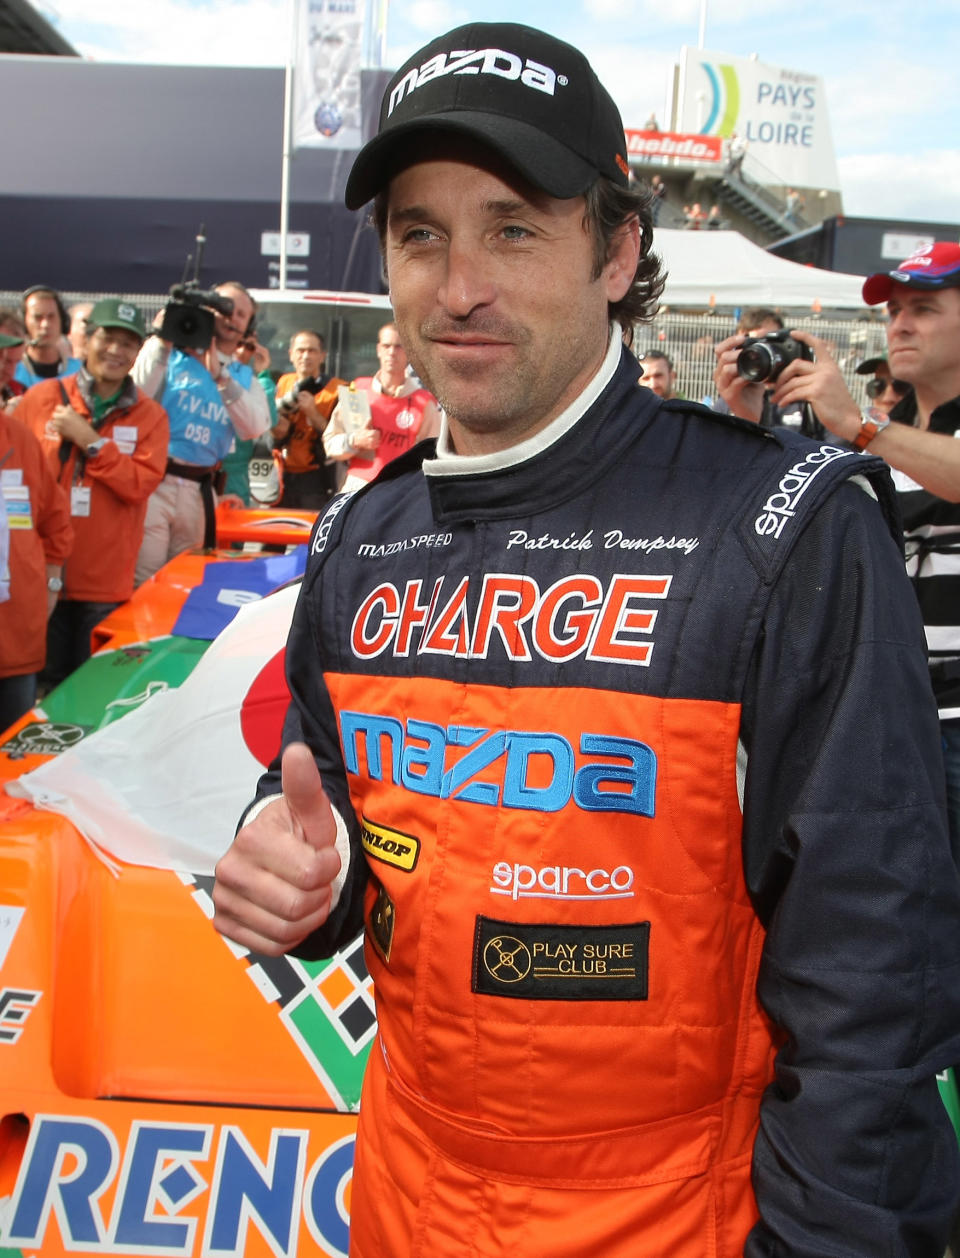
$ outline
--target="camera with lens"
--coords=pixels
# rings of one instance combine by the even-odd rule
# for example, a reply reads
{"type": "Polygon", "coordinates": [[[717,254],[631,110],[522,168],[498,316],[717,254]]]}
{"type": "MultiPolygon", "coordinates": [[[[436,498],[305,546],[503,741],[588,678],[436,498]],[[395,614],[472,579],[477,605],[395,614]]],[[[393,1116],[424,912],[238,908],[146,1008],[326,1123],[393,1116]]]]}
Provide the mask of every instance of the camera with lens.
{"type": "Polygon", "coordinates": [[[757,337],[747,337],[744,341],[736,363],[739,376],[751,382],[774,382],[786,366],[797,359],[813,361],[813,353],[810,347],[792,337],[788,332],[780,330],[757,337]]]}
{"type": "Polygon", "coordinates": [[[232,315],[235,302],[214,290],[203,290],[194,282],[188,281],[173,285],[169,291],[170,300],[163,309],[163,320],[158,333],[162,340],[171,342],[176,348],[205,350],[211,343],[215,328],[215,312],[225,316],[232,315]]]}
{"type": "Polygon", "coordinates": [[[277,412],[288,420],[299,410],[298,397],[301,391],[312,392],[310,379],[301,379],[296,381],[290,391],[281,399],[277,402],[277,412]]]}

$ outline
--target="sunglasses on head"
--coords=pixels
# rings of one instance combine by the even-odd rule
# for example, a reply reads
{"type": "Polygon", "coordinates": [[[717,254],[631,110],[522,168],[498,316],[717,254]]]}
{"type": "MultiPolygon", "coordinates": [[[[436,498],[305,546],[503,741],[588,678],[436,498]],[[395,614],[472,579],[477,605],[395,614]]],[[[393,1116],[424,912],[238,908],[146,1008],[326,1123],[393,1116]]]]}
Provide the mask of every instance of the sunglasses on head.
{"type": "Polygon", "coordinates": [[[903,397],[911,387],[909,383],[900,380],[875,377],[866,383],[866,392],[868,397],[875,398],[881,395],[889,385],[899,397],[903,397]]]}

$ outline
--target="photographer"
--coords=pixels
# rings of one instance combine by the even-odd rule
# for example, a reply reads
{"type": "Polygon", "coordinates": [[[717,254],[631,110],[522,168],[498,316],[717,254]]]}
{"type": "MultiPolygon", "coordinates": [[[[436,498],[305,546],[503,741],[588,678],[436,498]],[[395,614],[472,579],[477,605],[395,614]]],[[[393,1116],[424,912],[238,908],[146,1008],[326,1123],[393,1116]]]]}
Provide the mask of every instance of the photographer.
{"type": "MultiPolygon", "coordinates": [[[[893,270],[872,275],[864,282],[863,295],[867,305],[887,304],[888,369],[897,380],[911,386],[888,414],[872,405],[860,411],[826,343],[806,332],[791,334],[814,352],[814,361],[794,360],[779,374],[771,395],[773,403],[784,407],[806,400],[832,435],[855,448],[881,456],[891,468],[903,519],[908,572],[918,597],[926,631],[932,684],[940,715],[947,784],[948,813],[954,850],[960,853],[960,611],[960,577],[956,572],[960,550],[960,390],[960,244],[939,242],[917,252],[893,270]]],[[[757,419],[763,387],[734,377],[738,350],[732,338],[718,346],[718,387],[722,373],[732,411],[748,419],[757,419]]]]}
{"type": "MultiPolygon", "coordinates": [[[[215,545],[215,488],[222,461],[237,440],[257,438],[271,426],[267,398],[251,367],[233,359],[239,343],[252,329],[256,304],[242,284],[226,281],[212,291],[224,299],[221,310],[213,310],[213,336],[206,348],[187,345],[179,347],[159,334],[148,339],[134,366],[133,378],[148,395],[159,400],[170,417],[170,445],[165,477],[149,501],[143,541],[135,570],[139,585],[171,558],[190,547],[215,545]]],[[[186,314],[203,313],[186,302],[186,314]]],[[[167,328],[168,305],[161,331],[167,328]]]]}
{"type": "Polygon", "coordinates": [[[766,307],[756,307],[745,310],[738,322],[736,334],[715,345],[718,366],[714,374],[714,380],[719,396],[714,408],[720,413],[731,413],[758,423],[765,428],[784,426],[800,431],[806,436],[819,440],[825,436],[825,429],[808,407],[799,402],[786,408],[776,405],[772,398],[771,378],[767,377],[766,386],[759,394],[751,386],[755,383],[740,374],[738,367],[741,351],[748,338],[766,340],[783,332],[783,319],[774,309],[766,307]]]}
{"type": "Polygon", "coordinates": [[[326,347],[323,337],[316,331],[302,328],[290,339],[289,354],[294,370],[281,376],[277,386],[278,416],[273,431],[274,446],[283,453],[283,487],[282,506],[291,508],[320,509],[336,491],[336,469],[325,461],[322,436],[338,398],[338,388],[347,382],[325,374],[326,347]]]}

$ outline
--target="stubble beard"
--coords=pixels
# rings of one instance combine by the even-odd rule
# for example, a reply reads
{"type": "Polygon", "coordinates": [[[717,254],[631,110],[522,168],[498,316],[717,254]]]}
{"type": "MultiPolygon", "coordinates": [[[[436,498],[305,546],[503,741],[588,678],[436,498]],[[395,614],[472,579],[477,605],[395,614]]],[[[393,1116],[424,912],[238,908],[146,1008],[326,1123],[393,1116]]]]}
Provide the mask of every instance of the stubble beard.
{"type": "Polygon", "coordinates": [[[529,369],[525,352],[531,340],[529,330],[501,320],[472,319],[459,323],[435,319],[425,321],[417,330],[415,336],[407,336],[401,331],[409,360],[417,375],[434,395],[450,421],[473,433],[487,434],[512,430],[520,434],[537,421],[538,415],[530,415],[529,399],[535,391],[535,373],[529,369]],[[514,369],[493,371],[481,364],[472,369],[468,363],[455,368],[438,363],[432,370],[429,353],[422,348],[428,346],[447,334],[485,334],[496,340],[509,343],[518,350],[514,369]]]}

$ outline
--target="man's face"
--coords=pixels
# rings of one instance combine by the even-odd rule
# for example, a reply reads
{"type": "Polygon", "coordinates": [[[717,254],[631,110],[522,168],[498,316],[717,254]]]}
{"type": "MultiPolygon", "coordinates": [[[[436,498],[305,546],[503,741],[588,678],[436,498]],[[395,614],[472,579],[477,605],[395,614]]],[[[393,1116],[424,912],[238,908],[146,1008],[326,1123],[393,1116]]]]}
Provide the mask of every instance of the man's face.
{"type": "Polygon", "coordinates": [[[608,343],[608,301],[623,297],[635,273],[636,248],[623,286],[613,280],[622,263],[608,263],[599,279],[593,279],[591,238],[584,223],[584,199],[558,200],[536,192],[482,148],[475,147],[476,165],[461,158],[441,158],[412,165],[394,178],[388,192],[385,252],[391,297],[399,335],[413,365],[447,412],[455,447],[464,454],[504,449],[542,429],[572,403],[601,365],[608,343]]]}
{"type": "Polygon", "coordinates": [[[889,368],[894,377],[941,395],[944,401],[960,393],[960,289],[950,288],[937,291],[925,291],[894,283],[887,307],[889,322],[887,330],[889,368]]]}
{"type": "Polygon", "coordinates": [[[118,328],[98,328],[88,336],[86,364],[87,369],[98,383],[119,387],[132,368],[141,347],[141,340],[129,330],[118,328]]]}
{"type": "Polygon", "coordinates": [[[55,347],[61,334],[61,326],[60,315],[57,303],[52,296],[40,293],[29,295],[24,304],[24,319],[29,339],[39,347],[55,347]]]}
{"type": "Polygon", "coordinates": [[[82,359],[85,353],[87,336],[86,321],[93,308],[92,303],[84,303],[71,309],[71,321],[68,335],[74,355],[82,359]]]}
{"type": "Polygon", "coordinates": [[[641,385],[649,388],[660,397],[667,399],[673,397],[676,378],[675,374],[664,359],[647,359],[642,364],[642,375],[639,381],[641,385]]]}
{"type": "Polygon", "coordinates": [[[376,350],[381,372],[389,378],[400,379],[404,376],[408,363],[408,359],[402,344],[399,333],[394,325],[389,325],[380,330],[376,350]]]}
{"type": "Polygon", "coordinates": [[[251,300],[246,293],[229,284],[217,286],[216,291],[234,302],[234,308],[230,317],[215,313],[215,339],[218,350],[227,358],[233,355],[254,314],[254,308],[251,300]]]}
{"type": "Polygon", "coordinates": [[[300,333],[295,336],[291,343],[289,353],[291,362],[298,378],[318,377],[325,361],[326,354],[317,337],[308,333],[300,333]]]}
{"type": "Polygon", "coordinates": [[[906,382],[895,381],[886,362],[880,362],[875,367],[872,378],[867,385],[869,404],[886,416],[904,395],[907,390],[906,382]]]}

